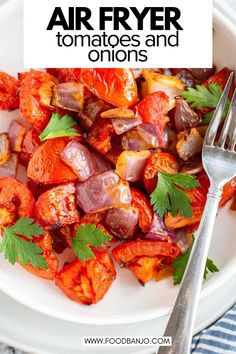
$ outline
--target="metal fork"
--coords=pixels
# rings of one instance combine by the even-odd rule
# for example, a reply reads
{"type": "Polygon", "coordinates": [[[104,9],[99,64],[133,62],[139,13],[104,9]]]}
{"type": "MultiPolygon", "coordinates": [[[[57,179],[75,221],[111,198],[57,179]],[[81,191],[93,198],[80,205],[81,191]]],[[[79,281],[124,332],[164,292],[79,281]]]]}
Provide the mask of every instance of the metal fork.
{"type": "Polygon", "coordinates": [[[233,78],[234,73],[232,71],[228,80],[206,134],[204,141],[202,153],[202,159],[204,168],[210,180],[210,187],[208,192],[207,199],[203,214],[190,257],[181,285],[165,331],[164,335],[172,337],[172,347],[160,347],[158,354],[189,354],[191,343],[198,302],[202,284],[204,271],[216,216],[220,199],[221,199],[223,186],[234,177],[236,176],[236,154],[235,150],[236,142],[236,118],[235,114],[236,98],[236,89],[234,92],[228,112],[218,141],[215,143],[217,133],[221,121],[233,78]]]}

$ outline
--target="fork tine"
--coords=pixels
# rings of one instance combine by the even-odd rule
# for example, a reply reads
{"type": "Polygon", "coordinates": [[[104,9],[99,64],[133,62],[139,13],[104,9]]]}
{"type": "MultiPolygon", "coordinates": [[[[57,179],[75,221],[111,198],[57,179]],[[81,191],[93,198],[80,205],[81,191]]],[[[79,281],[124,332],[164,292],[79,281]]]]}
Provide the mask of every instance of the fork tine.
{"type": "Polygon", "coordinates": [[[228,79],[225,87],[217,106],[214,114],[208,128],[205,138],[205,144],[208,145],[213,145],[220,122],[223,115],[224,109],[227,99],[231,85],[234,73],[233,71],[232,71],[228,79]]]}
{"type": "Polygon", "coordinates": [[[234,133],[235,120],[232,120],[233,116],[234,116],[234,112],[236,104],[236,91],[235,89],[230,105],[227,116],[224,122],[224,125],[222,129],[219,141],[217,145],[218,147],[223,148],[225,144],[227,136],[231,133],[230,140],[230,145],[232,141],[234,133]]]}
{"type": "Polygon", "coordinates": [[[235,150],[236,140],[236,109],[236,88],[234,93],[235,97],[235,101],[234,108],[232,112],[232,115],[234,119],[232,119],[231,124],[229,130],[229,138],[230,140],[229,151],[233,151],[235,150]]]}

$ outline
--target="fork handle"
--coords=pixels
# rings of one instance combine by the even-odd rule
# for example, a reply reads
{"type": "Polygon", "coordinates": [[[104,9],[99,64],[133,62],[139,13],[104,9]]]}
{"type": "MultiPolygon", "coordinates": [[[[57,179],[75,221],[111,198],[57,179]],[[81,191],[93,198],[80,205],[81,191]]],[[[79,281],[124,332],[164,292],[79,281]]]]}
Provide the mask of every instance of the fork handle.
{"type": "Polygon", "coordinates": [[[168,336],[172,337],[172,347],[160,347],[158,354],[189,354],[193,332],[193,330],[198,302],[201,289],[206,262],[212,234],[219,203],[222,193],[222,187],[221,189],[211,186],[208,193],[206,203],[203,214],[193,247],[189,261],[173,308],[165,331],[164,336],[168,336]]]}

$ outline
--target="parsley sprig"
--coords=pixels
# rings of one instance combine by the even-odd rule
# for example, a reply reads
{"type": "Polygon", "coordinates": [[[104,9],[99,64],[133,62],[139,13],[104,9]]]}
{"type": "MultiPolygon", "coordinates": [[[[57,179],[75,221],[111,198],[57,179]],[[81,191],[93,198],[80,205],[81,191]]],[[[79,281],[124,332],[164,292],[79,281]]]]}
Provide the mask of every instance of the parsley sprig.
{"type": "Polygon", "coordinates": [[[192,208],[190,203],[191,201],[184,191],[178,188],[179,187],[185,190],[193,189],[199,186],[199,184],[195,177],[183,174],[170,174],[162,172],[158,172],[158,183],[156,188],[151,195],[151,203],[154,209],[159,216],[163,217],[166,211],[170,211],[173,216],[177,216],[177,213],[185,217],[192,217],[192,208]]]}
{"type": "Polygon", "coordinates": [[[18,261],[26,265],[32,264],[36,268],[47,269],[47,265],[45,259],[42,255],[42,250],[37,244],[23,239],[18,236],[19,235],[23,236],[31,241],[33,237],[37,237],[45,233],[44,231],[38,224],[34,223],[34,219],[30,218],[21,218],[12,226],[7,228],[2,226],[3,231],[4,231],[2,240],[0,244],[0,252],[4,252],[4,257],[13,265],[18,261]]]}
{"type": "MultiPolygon", "coordinates": [[[[222,90],[220,86],[216,84],[212,83],[210,83],[207,88],[203,85],[196,85],[196,88],[187,88],[187,90],[182,93],[182,97],[185,98],[188,103],[190,103],[191,107],[194,108],[200,109],[201,108],[216,108],[220,98],[222,94],[222,90]]],[[[209,124],[214,113],[214,110],[204,115],[203,124],[209,124]]],[[[225,117],[228,111],[230,103],[229,98],[226,103],[225,109],[223,114],[223,118],[225,117]]]]}
{"type": "MultiPolygon", "coordinates": [[[[192,248],[192,245],[185,253],[176,259],[172,262],[172,266],[174,269],[173,277],[174,285],[177,285],[181,283],[187,264],[189,259],[192,248]]],[[[218,267],[216,266],[212,260],[208,258],[206,263],[204,275],[204,280],[205,280],[209,272],[214,273],[219,271],[218,267]]]]}
{"type": "Polygon", "coordinates": [[[77,130],[73,127],[77,124],[75,120],[70,116],[68,115],[64,115],[63,117],[58,113],[53,113],[49,122],[45,129],[42,132],[39,136],[40,140],[43,141],[50,139],[51,139],[58,137],[75,136],[79,136],[82,134],[79,134],[77,130]]]}
{"type": "Polygon", "coordinates": [[[76,233],[74,238],[72,240],[72,246],[77,257],[83,262],[88,259],[94,258],[95,256],[90,246],[98,247],[102,245],[107,244],[111,238],[112,237],[108,235],[100,229],[95,226],[97,225],[92,224],[88,224],[86,225],[79,225],[79,226],[76,233]]]}

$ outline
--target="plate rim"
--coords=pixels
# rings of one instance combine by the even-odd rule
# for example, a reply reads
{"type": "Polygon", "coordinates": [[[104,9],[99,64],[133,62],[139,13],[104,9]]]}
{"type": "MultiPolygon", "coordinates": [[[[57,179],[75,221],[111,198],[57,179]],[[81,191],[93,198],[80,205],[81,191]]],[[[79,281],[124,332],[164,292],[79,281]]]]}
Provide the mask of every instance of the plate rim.
{"type": "MultiPolygon", "coordinates": [[[[236,301],[236,293],[231,292],[227,291],[230,297],[230,299],[224,303],[224,306],[218,307],[215,312],[213,309],[213,315],[209,317],[207,315],[205,320],[195,325],[194,334],[196,336],[199,332],[208,327],[216,321],[234,305],[236,301]]],[[[10,338],[10,336],[2,335],[0,332],[0,341],[6,344],[16,348],[30,353],[41,354],[57,354],[57,352],[37,348],[36,346],[26,344],[21,341],[10,338]]],[[[154,347],[149,347],[138,350],[131,348],[132,351],[129,352],[129,354],[152,354],[156,351],[154,347]]],[[[223,286],[216,295],[218,298],[225,289],[223,286]]],[[[235,276],[228,279],[226,287],[230,284],[233,278],[235,279],[235,276]]],[[[32,311],[37,313],[36,311],[29,308],[23,305],[26,309],[26,311],[32,311]]],[[[88,354],[95,353],[93,348],[91,346],[91,350],[88,350],[88,354]]],[[[13,300],[16,304],[16,306],[21,305],[19,306],[23,306],[17,302],[18,301],[13,300]]],[[[67,321],[59,320],[59,321],[63,322],[66,327],[67,321]]],[[[201,303],[199,309],[198,307],[198,312],[201,311],[201,303]]],[[[55,317],[51,318],[55,321],[57,320],[55,317]]],[[[167,320],[167,316],[165,316],[165,320],[167,320]]],[[[45,317],[50,317],[49,315],[45,317]]],[[[157,322],[159,319],[156,319],[157,322]]],[[[145,322],[142,323],[145,325],[145,322]]],[[[133,325],[135,324],[130,324],[133,325]]],[[[210,299],[210,295],[209,296],[210,299]]]]}

